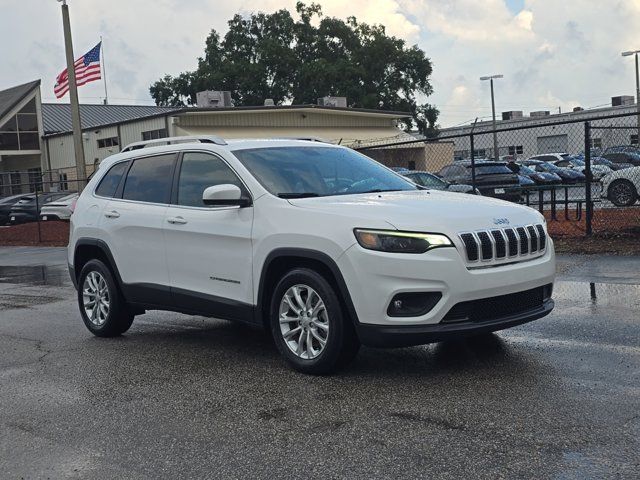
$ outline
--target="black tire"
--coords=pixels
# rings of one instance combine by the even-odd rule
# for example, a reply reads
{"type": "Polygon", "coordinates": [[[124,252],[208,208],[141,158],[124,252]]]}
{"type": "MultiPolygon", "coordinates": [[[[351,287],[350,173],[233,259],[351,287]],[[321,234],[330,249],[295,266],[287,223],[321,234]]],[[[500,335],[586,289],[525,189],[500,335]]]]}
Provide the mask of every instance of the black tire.
{"type": "Polygon", "coordinates": [[[305,268],[297,268],[288,272],[278,283],[271,298],[270,317],[271,334],[280,353],[294,369],[303,373],[317,375],[323,375],[332,373],[342,368],[352,361],[356,356],[360,346],[353,324],[343,310],[339,297],[327,280],[322,276],[313,270],[305,268]],[[280,305],[287,290],[297,285],[307,286],[314,290],[324,303],[328,328],[326,343],[320,353],[314,358],[302,358],[292,351],[284,337],[280,325],[280,305]]]}
{"type": "MultiPolygon", "coordinates": [[[[110,270],[102,261],[94,259],[86,263],[82,269],[78,282],[78,303],[82,318],[86,327],[95,335],[101,337],[112,337],[120,335],[129,329],[134,319],[134,315],[128,307],[120,291],[110,270]],[[97,278],[104,280],[104,287],[102,291],[107,293],[101,297],[106,299],[109,305],[104,315],[105,310],[101,310],[95,314],[104,318],[90,318],[85,307],[85,293],[91,290],[91,286],[84,283],[92,273],[91,281],[97,278]]],[[[95,296],[87,295],[87,299],[95,298],[95,296]]],[[[94,305],[100,301],[95,300],[94,305]]]]}
{"type": "Polygon", "coordinates": [[[632,206],[637,201],[638,193],[633,183],[625,179],[619,179],[612,182],[608,189],[607,196],[610,201],[615,205],[619,207],[623,207],[632,206]]]}

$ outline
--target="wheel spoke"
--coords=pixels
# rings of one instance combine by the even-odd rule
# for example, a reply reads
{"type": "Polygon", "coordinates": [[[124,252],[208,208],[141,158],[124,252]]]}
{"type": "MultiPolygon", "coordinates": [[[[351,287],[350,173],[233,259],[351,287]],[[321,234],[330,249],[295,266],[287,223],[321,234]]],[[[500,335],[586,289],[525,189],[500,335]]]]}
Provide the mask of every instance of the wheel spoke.
{"type": "Polygon", "coordinates": [[[297,307],[293,304],[292,300],[288,294],[286,294],[283,300],[284,300],[286,303],[296,315],[300,315],[301,311],[301,309],[297,307]]]}
{"type": "Polygon", "coordinates": [[[302,299],[301,295],[300,288],[299,286],[295,286],[294,288],[293,286],[293,292],[294,298],[299,309],[299,310],[303,310],[305,307],[305,303],[302,299]]]}
{"type": "Polygon", "coordinates": [[[319,300],[313,308],[311,315],[312,319],[313,318],[317,317],[320,312],[325,308],[324,303],[320,298],[319,300]]]}
{"type": "Polygon", "coordinates": [[[321,347],[324,347],[326,344],[326,340],[319,335],[316,331],[312,329],[310,331],[313,337],[320,343],[321,347]]]}
{"type": "Polygon", "coordinates": [[[283,313],[280,317],[280,320],[279,320],[281,324],[285,324],[293,322],[297,322],[299,319],[299,317],[290,317],[285,314],[287,313],[283,313]]]}
{"type": "Polygon", "coordinates": [[[303,352],[303,344],[304,336],[304,332],[301,328],[300,334],[298,338],[298,342],[297,346],[296,353],[298,356],[302,356],[303,352]]]}
{"type": "Polygon", "coordinates": [[[298,326],[299,327],[294,328],[283,334],[283,337],[287,340],[292,339],[290,338],[298,334],[302,331],[302,327],[298,326]]]}

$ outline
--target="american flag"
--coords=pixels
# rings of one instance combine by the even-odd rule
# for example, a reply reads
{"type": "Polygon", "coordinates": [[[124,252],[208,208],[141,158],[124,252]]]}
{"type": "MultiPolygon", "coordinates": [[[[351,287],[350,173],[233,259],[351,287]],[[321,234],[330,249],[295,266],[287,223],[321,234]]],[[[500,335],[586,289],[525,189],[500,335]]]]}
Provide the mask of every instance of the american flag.
{"type": "MultiPolygon", "coordinates": [[[[75,61],[74,66],[77,86],[81,86],[92,81],[101,79],[101,68],[100,61],[101,41],[87,53],[75,61]]],[[[69,81],[66,67],[56,78],[56,83],[54,87],[54,91],[56,98],[60,98],[68,92],[69,88],[69,81]]]]}

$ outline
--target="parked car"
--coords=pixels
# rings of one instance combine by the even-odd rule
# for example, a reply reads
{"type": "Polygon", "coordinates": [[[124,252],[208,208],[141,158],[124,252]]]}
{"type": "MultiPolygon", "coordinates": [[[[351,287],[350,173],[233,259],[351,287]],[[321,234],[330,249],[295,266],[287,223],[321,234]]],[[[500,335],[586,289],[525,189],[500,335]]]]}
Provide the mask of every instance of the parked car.
{"type": "Polygon", "coordinates": [[[566,168],[561,168],[554,165],[554,164],[534,159],[530,159],[528,160],[523,160],[518,162],[519,164],[527,166],[533,169],[537,172],[542,172],[553,173],[561,178],[563,184],[575,184],[584,182],[586,179],[585,175],[578,171],[566,168]]]}
{"type": "Polygon", "coordinates": [[[519,174],[517,175],[518,179],[520,188],[525,187],[532,187],[536,185],[536,184],[537,183],[527,176],[521,175],[519,174]]]}
{"type": "Polygon", "coordinates": [[[55,200],[46,204],[41,208],[40,215],[40,219],[44,221],[55,220],[69,220],[73,211],[73,208],[79,195],[76,192],[55,200]]]}
{"type": "Polygon", "coordinates": [[[631,149],[628,147],[612,147],[607,149],[603,152],[601,156],[612,162],[616,163],[625,164],[630,164],[634,166],[640,166],[640,152],[636,149],[631,149]]]}
{"type": "Polygon", "coordinates": [[[57,192],[55,193],[38,193],[36,199],[36,194],[31,194],[25,197],[13,205],[9,213],[11,224],[18,224],[37,221],[41,209],[45,204],[69,195],[69,192],[57,192]]]}
{"type": "MultiPolygon", "coordinates": [[[[536,171],[530,167],[513,162],[509,162],[507,166],[509,169],[520,176],[527,178],[531,181],[531,184],[544,185],[553,185],[562,183],[562,180],[559,176],[552,172],[536,171]]],[[[521,186],[524,186],[522,182],[521,180],[521,186]]]]}
{"type": "MultiPolygon", "coordinates": [[[[585,162],[579,158],[569,157],[569,158],[553,162],[556,167],[573,169],[585,174],[586,166],[585,162]]],[[[603,177],[613,171],[609,167],[602,165],[597,165],[592,163],[591,168],[591,172],[594,180],[599,181],[603,177]]]]}
{"type": "Polygon", "coordinates": [[[454,192],[476,194],[480,194],[479,190],[475,189],[475,192],[471,185],[463,184],[452,184],[431,173],[424,171],[411,171],[409,172],[401,172],[401,174],[415,183],[430,189],[443,190],[454,192]]]}
{"type": "Polygon", "coordinates": [[[638,200],[640,192],[640,167],[635,167],[613,172],[606,176],[602,180],[602,197],[608,199],[615,205],[621,207],[631,206],[638,200]]]}
{"type": "Polygon", "coordinates": [[[571,157],[571,154],[564,152],[566,153],[556,153],[540,154],[529,157],[528,160],[538,160],[544,162],[552,163],[557,161],[566,159],[571,157]]]}
{"type": "Polygon", "coordinates": [[[2,198],[0,198],[0,225],[7,225],[10,221],[10,211],[14,204],[30,196],[27,194],[21,194],[2,198]]]}
{"type": "Polygon", "coordinates": [[[107,158],[79,197],[72,218],[67,261],[82,320],[90,332],[99,337],[113,337],[128,331],[135,317],[149,310],[168,310],[245,322],[267,328],[281,355],[295,370],[319,375],[336,370],[354,359],[361,344],[382,347],[417,345],[507,328],[543,317],[553,310],[552,290],[556,269],[554,249],[542,215],[532,208],[491,199],[423,189],[358,152],[336,145],[290,140],[226,140],[206,136],[199,142],[164,145],[151,141],[126,146],[122,152],[107,158]],[[351,185],[334,188],[324,181],[331,176],[351,179],[351,185]]]}
{"type": "Polygon", "coordinates": [[[609,167],[613,171],[615,171],[633,167],[633,164],[623,163],[617,163],[600,156],[596,156],[591,158],[592,165],[601,165],[609,167]]]}
{"type": "MultiPolygon", "coordinates": [[[[519,201],[521,197],[517,175],[507,168],[505,162],[499,162],[477,161],[475,167],[475,185],[482,195],[489,196],[512,201],[519,201]]],[[[471,161],[461,161],[443,167],[438,173],[440,177],[449,182],[455,184],[462,184],[469,185],[473,183],[472,178],[471,161]]]]}

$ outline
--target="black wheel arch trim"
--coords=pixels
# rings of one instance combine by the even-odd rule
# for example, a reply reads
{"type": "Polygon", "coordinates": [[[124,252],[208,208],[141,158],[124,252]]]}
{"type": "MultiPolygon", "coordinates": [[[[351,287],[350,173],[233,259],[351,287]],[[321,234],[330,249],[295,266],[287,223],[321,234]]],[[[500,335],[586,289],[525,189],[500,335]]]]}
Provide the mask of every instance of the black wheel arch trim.
{"type": "Polygon", "coordinates": [[[338,266],[334,260],[327,254],[316,250],[303,248],[287,247],[275,249],[268,254],[262,266],[258,288],[258,293],[256,305],[254,312],[256,323],[261,323],[265,320],[263,317],[262,309],[264,298],[266,275],[273,261],[285,257],[297,257],[321,262],[333,275],[338,287],[340,296],[344,302],[350,317],[356,326],[360,323],[358,316],[346,283],[338,266]]]}
{"type": "Polygon", "coordinates": [[[77,280],[80,273],[77,268],[77,263],[76,258],[78,253],[78,249],[83,246],[89,246],[98,248],[104,253],[110,265],[109,266],[112,270],[112,272],[115,276],[119,286],[124,285],[114,258],[106,242],[102,240],[93,238],[84,238],[84,237],[77,240],[74,249],[74,264],[69,266],[70,273],[72,280],[77,289],[77,280]]]}

